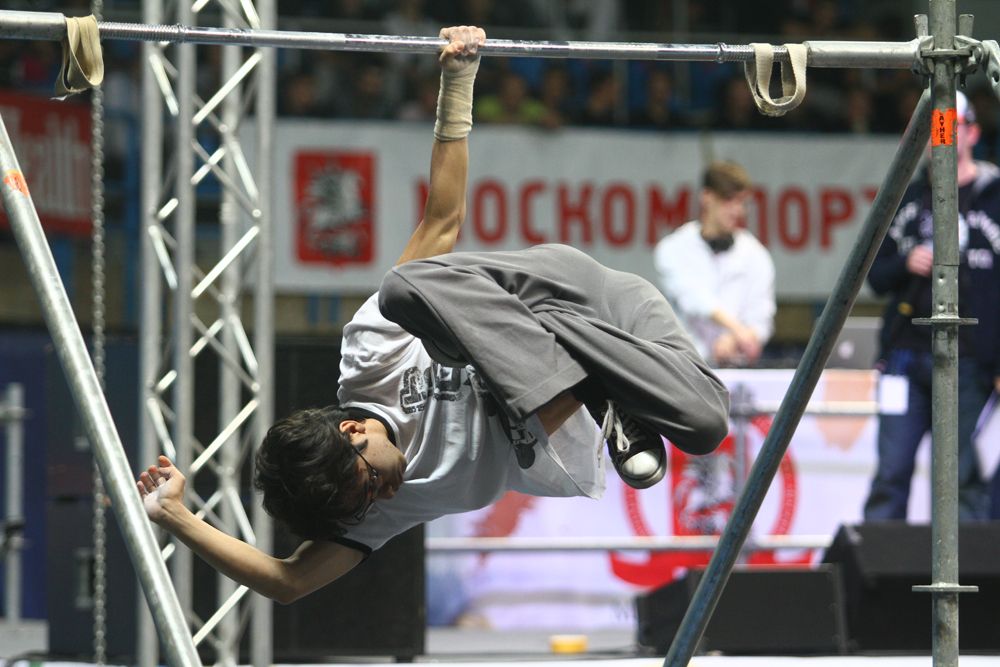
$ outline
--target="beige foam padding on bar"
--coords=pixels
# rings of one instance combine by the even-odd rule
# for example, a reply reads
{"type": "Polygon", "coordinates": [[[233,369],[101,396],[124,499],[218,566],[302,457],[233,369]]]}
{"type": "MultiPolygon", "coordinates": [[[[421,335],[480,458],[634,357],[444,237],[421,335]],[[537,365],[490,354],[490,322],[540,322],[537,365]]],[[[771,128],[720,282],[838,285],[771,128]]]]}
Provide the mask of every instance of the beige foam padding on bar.
{"type": "Polygon", "coordinates": [[[104,65],[98,25],[96,18],[92,15],[86,17],[66,18],[67,36],[62,42],[63,50],[62,66],[55,87],[57,97],[63,99],[69,95],[79,93],[101,84],[104,77],[104,65]]]}

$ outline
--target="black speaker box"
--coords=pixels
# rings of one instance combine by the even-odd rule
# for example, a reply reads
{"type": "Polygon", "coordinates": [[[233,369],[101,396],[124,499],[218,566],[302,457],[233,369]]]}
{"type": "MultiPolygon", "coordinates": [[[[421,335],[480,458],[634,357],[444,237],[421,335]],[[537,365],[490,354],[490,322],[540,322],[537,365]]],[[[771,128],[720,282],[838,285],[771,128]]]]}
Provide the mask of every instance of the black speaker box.
{"type": "MultiPolygon", "coordinates": [[[[912,586],[932,584],[931,526],[894,521],[841,526],[824,557],[824,562],[838,564],[842,574],[850,650],[861,651],[926,652],[931,649],[931,594],[912,592],[912,586]]],[[[959,639],[961,651],[1000,651],[1000,539],[1000,522],[974,522],[960,525],[959,533],[959,585],[979,585],[979,592],[959,595],[959,639]]]]}
{"type": "MultiPolygon", "coordinates": [[[[827,565],[815,569],[770,567],[762,568],[736,568],[732,572],[699,646],[699,651],[717,651],[734,654],[840,654],[845,650],[845,633],[840,594],[839,575],[835,567],[827,565]]],[[[668,650],[703,574],[703,570],[691,570],[676,581],[637,598],[638,644],[662,654],[668,650]]]]}
{"type": "MultiPolygon", "coordinates": [[[[276,661],[316,660],[325,656],[375,655],[409,659],[424,652],[426,625],[424,529],[419,526],[392,540],[353,571],[333,584],[291,605],[274,607],[274,651],[276,661]]],[[[279,345],[276,361],[275,412],[278,419],[297,409],[327,405],[335,401],[340,358],[339,340],[321,341],[302,339],[279,345]]],[[[294,537],[279,529],[275,535],[275,552],[281,554],[291,553],[298,542],[294,537]]]]}
{"type": "MultiPolygon", "coordinates": [[[[274,607],[274,654],[276,662],[320,661],[331,656],[387,656],[406,661],[424,653],[426,622],[424,552],[424,527],[420,525],[394,538],[351,572],[327,587],[289,605],[274,607]]],[[[280,533],[276,537],[276,548],[283,553],[296,542],[280,533]]]]}

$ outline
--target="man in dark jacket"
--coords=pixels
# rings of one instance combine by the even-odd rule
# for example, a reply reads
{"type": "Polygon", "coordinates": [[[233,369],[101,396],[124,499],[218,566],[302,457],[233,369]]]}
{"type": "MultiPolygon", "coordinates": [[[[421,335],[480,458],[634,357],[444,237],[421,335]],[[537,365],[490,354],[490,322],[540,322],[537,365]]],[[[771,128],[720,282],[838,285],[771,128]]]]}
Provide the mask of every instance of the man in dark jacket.
{"type": "MultiPolygon", "coordinates": [[[[864,510],[865,520],[905,519],[917,447],[931,427],[931,387],[933,367],[930,326],[914,325],[911,318],[930,317],[932,300],[933,230],[930,184],[925,171],[911,184],[869,274],[869,283],[876,293],[891,296],[883,322],[880,365],[884,374],[902,376],[908,383],[908,408],[906,414],[879,417],[878,466],[864,510]]],[[[964,520],[988,519],[989,501],[984,475],[993,471],[980,471],[972,436],[984,404],[995,387],[1000,387],[1000,232],[1000,171],[992,164],[973,160],[972,151],[981,134],[973,111],[963,93],[958,93],[957,165],[959,193],[959,304],[960,316],[978,318],[978,325],[960,327],[958,373],[959,516],[964,520]]]]}

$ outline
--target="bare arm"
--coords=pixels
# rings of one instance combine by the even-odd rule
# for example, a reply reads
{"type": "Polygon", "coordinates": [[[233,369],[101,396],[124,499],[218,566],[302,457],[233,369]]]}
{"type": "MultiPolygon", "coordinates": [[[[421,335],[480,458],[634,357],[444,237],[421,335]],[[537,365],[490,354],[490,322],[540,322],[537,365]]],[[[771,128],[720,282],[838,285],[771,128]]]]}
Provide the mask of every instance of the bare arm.
{"type": "Polygon", "coordinates": [[[467,182],[468,158],[468,143],[467,138],[455,141],[435,141],[432,149],[429,192],[423,219],[409,240],[397,264],[451,252],[454,248],[461,225],[465,218],[466,206],[465,198],[467,182]]]}
{"type": "Polygon", "coordinates": [[[429,193],[421,222],[409,240],[397,264],[450,252],[454,249],[460,227],[465,217],[468,168],[468,142],[466,137],[471,127],[472,86],[478,66],[477,48],[485,41],[485,31],[468,25],[442,29],[440,36],[450,41],[440,55],[442,75],[435,132],[436,137],[431,156],[429,193]]]}
{"type": "Polygon", "coordinates": [[[759,358],[762,350],[762,346],[756,333],[752,328],[747,326],[737,318],[721,308],[712,312],[711,317],[713,321],[726,329],[726,333],[722,334],[715,347],[714,354],[721,361],[727,360],[739,352],[752,362],[759,358]]]}
{"type": "Polygon", "coordinates": [[[158,466],[152,466],[140,475],[137,484],[149,518],[179,539],[195,553],[221,573],[261,594],[286,604],[318,589],[346,573],[361,561],[362,553],[332,542],[304,541],[290,557],[281,559],[269,555],[242,541],[224,533],[194,515],[182,502],[185,479],[166,457],[160,457],[158,466]]]}

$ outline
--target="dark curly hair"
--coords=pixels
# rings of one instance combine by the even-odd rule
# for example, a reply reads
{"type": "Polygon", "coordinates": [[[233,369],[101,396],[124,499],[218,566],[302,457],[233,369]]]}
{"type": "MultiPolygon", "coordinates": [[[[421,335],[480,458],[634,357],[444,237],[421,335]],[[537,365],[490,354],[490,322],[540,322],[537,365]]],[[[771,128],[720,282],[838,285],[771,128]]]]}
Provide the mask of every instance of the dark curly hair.
{"type": "Polygon", "coordinates": [[[343,534],[345,529],[338,521],[348,517],[355,508],[343,496],[354,497],[350,492],[359,488],[357,457],[352,450],[349,437],[340,431],[339,424],[351,416],[337,405],[322,408],[300,410],[276,422],[268,431],[256,455],[255,463],[254,486],[263,493],[263,505],[268,514],[287,525],[295,534],[304,539],[327,539],[343,534]]]}

